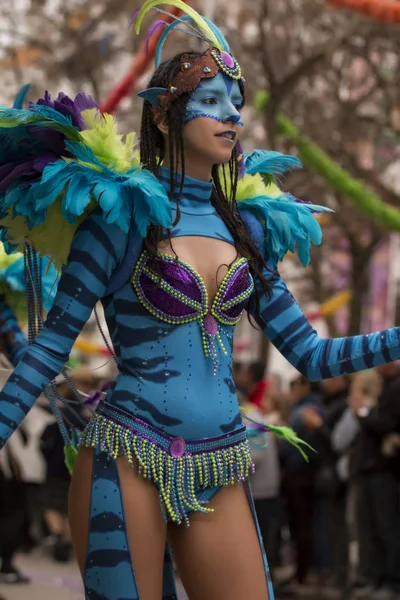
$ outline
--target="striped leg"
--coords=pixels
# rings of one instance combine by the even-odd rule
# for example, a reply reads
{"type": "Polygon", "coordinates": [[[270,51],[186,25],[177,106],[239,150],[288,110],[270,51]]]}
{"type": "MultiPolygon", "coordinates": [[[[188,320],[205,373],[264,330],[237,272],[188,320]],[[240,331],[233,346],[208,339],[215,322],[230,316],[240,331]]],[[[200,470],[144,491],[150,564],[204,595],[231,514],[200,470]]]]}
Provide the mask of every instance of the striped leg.
{"type": "MultiPolygon", "coordinates": [[[[96,449],[94,455],[88,548],[84,579],[86,600],[140,600],[130,553],[124,513],[123,501],[116,461],[109,458],[107,454],[96,449]]],[[[164,560],[163,587],[162,600],[177,600],[171,554],[167,545],[164,560]]]]}
{"type": "Polygon", "coordinates": [[[124,516],[123,502],[120,487],[116,461],[109,458],[107,454],[96,449],[94,456],[88,549],[85,568],[84,584],[86,600],[139,600],[139,596],[130,554],[124,516]]]}
{"type": "Polygon", "coordinates": [[[261,533],[257,517],[253,498],[250,483],[248,479],[245,484],[245,488],[247,496],[252,513],[255,523],[258,535],[263,558],[264,565],[268,588],[268,600],[274,600],[274,594],[268,561],[265,551],[261,533]]]}

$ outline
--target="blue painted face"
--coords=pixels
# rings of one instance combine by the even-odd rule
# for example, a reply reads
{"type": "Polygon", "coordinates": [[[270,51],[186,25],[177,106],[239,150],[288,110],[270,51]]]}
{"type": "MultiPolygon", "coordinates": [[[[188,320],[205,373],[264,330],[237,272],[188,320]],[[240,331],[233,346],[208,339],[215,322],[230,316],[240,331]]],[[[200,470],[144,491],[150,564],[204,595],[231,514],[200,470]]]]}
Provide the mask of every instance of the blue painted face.
{"type": "Polygon", "coordinates": [[[238,125],[243,126],[240,115],[240,109],[243,103],[243,98],[240,89],[238,81],[230,78],[220,71],[215,77],[208,79],[203,79],[190,97],[187,106],[185,118],[185,124],[196,118],[201,117],[211,118],[223,123],[231,122],[238,125]]]}

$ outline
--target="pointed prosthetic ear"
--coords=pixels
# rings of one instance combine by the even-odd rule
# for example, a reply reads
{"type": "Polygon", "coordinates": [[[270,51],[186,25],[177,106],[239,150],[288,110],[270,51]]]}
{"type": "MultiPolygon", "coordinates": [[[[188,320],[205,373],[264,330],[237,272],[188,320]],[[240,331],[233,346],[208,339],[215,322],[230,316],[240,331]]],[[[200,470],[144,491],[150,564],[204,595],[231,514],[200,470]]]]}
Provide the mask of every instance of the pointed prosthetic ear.
{"type": "Polygon", "coordinates": [[[165,94],[169,91],[165,88],[159,87],[154,87],[152,88],[148,88],[138,93],[138,96],[147,100],[154,106],[158,106],[160,105],[158,100],[160,96],[161,95],[165,94]]]}

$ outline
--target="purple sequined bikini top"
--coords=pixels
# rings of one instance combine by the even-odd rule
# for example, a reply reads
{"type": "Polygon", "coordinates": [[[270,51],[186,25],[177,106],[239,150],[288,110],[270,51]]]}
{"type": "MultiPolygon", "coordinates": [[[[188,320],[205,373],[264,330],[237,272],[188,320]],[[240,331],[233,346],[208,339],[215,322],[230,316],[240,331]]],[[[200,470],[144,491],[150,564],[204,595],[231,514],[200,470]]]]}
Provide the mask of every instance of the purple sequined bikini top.
{"type": "Polygon", "coordinates": [[[247,259],[241,258],[232,264],[220,285],[212,303],[210,305],[206,287],[201,275],[185,262],[167,254],[158,254],[154,260],[145,250],[139,259],[134,271],[132,279],[132,285],[140,301],[151,314],[163,321],[173,324],[182,324],[198,320],[202,331],[204,349],[206,356],[211,356],[217,365],[214,337],[217,340],[225,353],[217,323],[234,327],[240,319],[254,287],[253,279],[249,271],[247,259]]]}

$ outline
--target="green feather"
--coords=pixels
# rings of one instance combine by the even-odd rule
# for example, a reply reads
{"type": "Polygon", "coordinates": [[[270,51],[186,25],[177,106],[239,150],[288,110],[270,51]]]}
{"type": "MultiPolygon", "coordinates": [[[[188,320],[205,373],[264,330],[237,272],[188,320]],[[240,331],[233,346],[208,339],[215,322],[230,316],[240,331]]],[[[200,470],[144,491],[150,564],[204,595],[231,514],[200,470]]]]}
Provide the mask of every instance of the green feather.
{"type": "Polygon", "coordinates": [[[306,442],[297,436],[294,430],[288,427],[283,427],[273,426],[269,424],[265,427],[279,437],[283,438],[289,443],[299,450],[306,462],[309,462],[309,458],[305,451],[301,448],[301,444],[316,453],[315,449],[306,442]]]}
{"type": "Polygon", "coordinates": [[[78,452],[74,445],[69,445],[64,447],[64,451],[65,463],[67,467],[70,474],[72,474],[77,455],[78,452]]]}
{"type": "Polygon", "coordinates": [[[137,15],[135,21],[135,31],[138,35],[140,31],[141,25],[144,18],[148,11],[157,6],[166,4],[169,6],[174,6],[191,17],[201,32],[204,33],[212,46],[222,51],[223,49],[220,42],[209,26],[197,11],[196,11],[181,0],[169,0],[165,2],[161,0],[146,0],[137,15]]]}
{"type": "MultiPolygon", "coordinates": [[[[250,422],[260,427],[265,429],[265,431],[270,431],[279,437],[284,439],[298,450],[306,461],[309,462],[309,458],[308,456],[301,447],[301,445],[305,446],[314,452],[316,452],[309,444],[297,436],[294,430],[288,427],[275,426],[268,424],[261,423],[248,416],[247,409],[241,408],[241,412],[244,418],[250,422]]],[[[259,432],[256,433],[259,435],[259,432]]]]}

